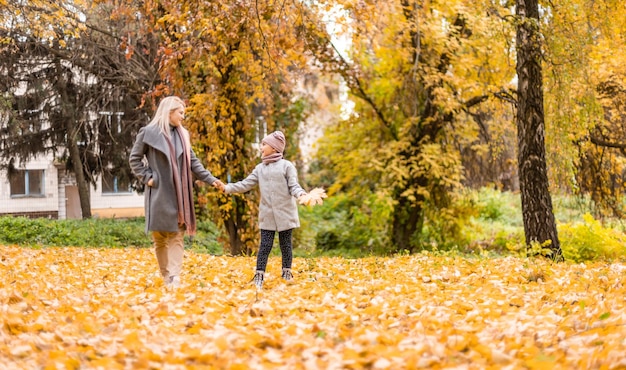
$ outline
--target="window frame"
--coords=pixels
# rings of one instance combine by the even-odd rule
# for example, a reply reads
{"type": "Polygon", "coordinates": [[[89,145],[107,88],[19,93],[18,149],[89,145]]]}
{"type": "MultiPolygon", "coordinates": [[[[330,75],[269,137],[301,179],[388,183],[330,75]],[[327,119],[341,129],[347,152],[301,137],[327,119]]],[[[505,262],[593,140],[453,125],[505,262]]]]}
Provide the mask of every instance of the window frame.
{"type": "Polygon", "coordinates": [[[127,195],[132,194],[133,191],[130,182],[128,184],[128,189],[124,191],[119,189],[118,180],[119,182],[119,177],[106,172],[101,173],[101,192],[103,196],[127,195]],[[105,184],[110,183],[107,181],[105,181],[105,176],[108,174],[113,182],[112,186],[114,191],[105,190],[105,184]]]}
{"type": "Polygon", "coordinates": [[[9,190],[11,198],[45,198],[45,169],[14,169],[9,177],[9,190]],[[31,179],[30,172],[34,173],[36,172],[40,173],[39,188],[40,186],[40,193],[31,193],[31,179]],[[24,189],[24,193],[16,194],[14,192],[14,176],[19,176],[23,179],[24,189]]]}

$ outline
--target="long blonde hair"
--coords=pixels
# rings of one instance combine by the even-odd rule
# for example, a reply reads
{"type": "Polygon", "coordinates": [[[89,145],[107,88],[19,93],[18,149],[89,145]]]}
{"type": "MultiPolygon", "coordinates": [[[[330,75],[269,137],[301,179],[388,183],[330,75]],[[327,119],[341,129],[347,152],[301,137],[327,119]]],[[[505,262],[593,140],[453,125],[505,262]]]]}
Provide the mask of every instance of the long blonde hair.
{"type": "Polygon", "coordinates": [[[171,111],[181,108],[186,108],[184,101],[180,98],[176,96],[169,96],[162,99],[153,118],[148,125],[156,125],[160,130],[164,134],[169,137],[170,133],[169,127],[170,125],[170,115],[171,111]]]}

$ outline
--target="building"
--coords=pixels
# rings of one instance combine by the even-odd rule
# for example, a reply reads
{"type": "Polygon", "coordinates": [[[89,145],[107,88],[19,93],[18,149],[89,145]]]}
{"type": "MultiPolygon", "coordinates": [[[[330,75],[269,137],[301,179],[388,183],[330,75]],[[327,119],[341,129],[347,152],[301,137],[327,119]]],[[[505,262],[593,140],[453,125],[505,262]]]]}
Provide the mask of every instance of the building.
{"type": "MultiPolygon", "coordinates": [[[[9,176],[6,171],[0,171],[0,215],[10,215],[32,217],[43,217],[57,219],[82,219],[79,196],[74,175],[53,160],[53,156],[43,156],[34,159],[22,166],[17,167],[9,176]]],[[[108,178],[105,174],[97,180],[97,187],[90,186],[92,217],[113,217],[120,218],[144,216],[144,196],[132,191],[128,184],[119,183],[115,177],[108,178]]]]}

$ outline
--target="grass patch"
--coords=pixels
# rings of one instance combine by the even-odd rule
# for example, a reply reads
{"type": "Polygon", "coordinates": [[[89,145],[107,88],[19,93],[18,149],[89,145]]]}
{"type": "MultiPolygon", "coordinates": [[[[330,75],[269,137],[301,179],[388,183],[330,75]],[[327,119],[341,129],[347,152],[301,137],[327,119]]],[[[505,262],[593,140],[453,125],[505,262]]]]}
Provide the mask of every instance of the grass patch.
{"type": "MultiPolygon", "coordinates": [[[[82,220],[64,220],[3,216],[0,220],[0,244],[36,247],[70,247],[74,246],[120,248],[126,247],[147,248],[152,246],[152,239],[150,235],[145,233],[145,221],[144,217],[124,219],[97,218],[82,220]]],[[[207,253],[217,255],[223,255],[223,246],[218,242],[219,230],[215,224],[210,221],[199,220],[197,226],[197,233],[193,238],[185,235],[185,244],[187,248],[199,253],[207,253]]]]}
{"type": "MultiPolygon", "coordinates": [[[[385,239],[385,229],[390,206],[379,198],[366,199],[371,215],[365,214],[346,197],[334,196],[319,207],[300,207],[301,228],[294,230],[294,257],[311,258],[324,257],[342,257],[350,259],[374,256],[392,255],[389,240],[385,239]]],[[[127,247],[147,248],[152,246],[152,237],[145,234],[145,218],[117,219],[58,220],[5,216],[0,218],[0,244],[36,247],[70,246],[120,248],[127,247]]],[[[526,249],[519,194],[484,188],[478,191],[468,191],[464,196],[463,205],[473,208],[472,216],[462,226],[462,235],[456,240],[452,240],[448,249],[433,244],[433,251],[449,251],[459,254],[493,257],[514,255],[519,256],[525,255],[526,249]]],[[[626,259],[624,230],[624,223],[620,220],[596,220],[589,215],[590,204],[570,196],[553,196],[554,211],[562,250],[567,260],[578,262],[603,259],[626,259]]],[[[211,220],[198,220],[197,234],[193,238],[185,236],[186,248],[195,252],[214,255],[224,255],[220,229],[211,220]]],[[[281,256],[277,235],[271,256],[281,256]]]]}
{"type": "Polygon", "coordinates": [[[151,241],[144,232],[144,218],[139,218],[122,220],[118,219],[59,220],[42,218],[30,219],[32,218],[4,216],[0,218],[0,243],[30,246],[72,246],[95,247],[147,247],[151,245],[151,241]]]}

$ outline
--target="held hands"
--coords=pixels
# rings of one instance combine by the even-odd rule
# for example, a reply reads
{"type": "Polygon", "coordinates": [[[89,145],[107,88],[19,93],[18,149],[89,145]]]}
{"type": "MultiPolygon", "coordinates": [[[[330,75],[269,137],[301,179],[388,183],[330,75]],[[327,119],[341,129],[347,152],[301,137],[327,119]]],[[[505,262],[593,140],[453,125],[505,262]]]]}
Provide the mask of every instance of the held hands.
{"type": "MultiPolygon", "coordinates": [[[[225,185],[222,181],[218,180],[217,180],[211,184],[214,187],[223,192],[225,191],[225,185]]],[[[199,187],[204,185],[204,182],[200,180],[196,180],[195,182],[196,186],[200,186],[199,187]]]]}
{"type": "Polygon", "coordinates": [[[307,194],[302,195],[298,199],[299,204],[302,204],[310,206],[320,205],[323,204],[323,198],[327,198],[327,194],[323,188],[314,188],[307,194]]]}
{"type": "Polygon", "coordinates": [[[225,191],[225,185],[222,181],[218,180],[216,180],[212,185],[216,188],[223,192],[225,191]]]}

